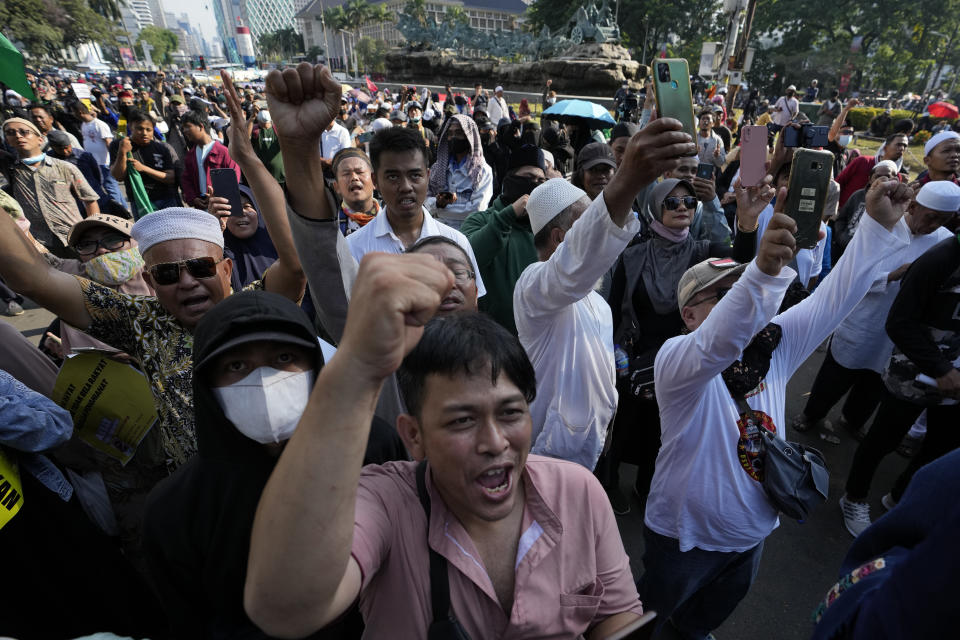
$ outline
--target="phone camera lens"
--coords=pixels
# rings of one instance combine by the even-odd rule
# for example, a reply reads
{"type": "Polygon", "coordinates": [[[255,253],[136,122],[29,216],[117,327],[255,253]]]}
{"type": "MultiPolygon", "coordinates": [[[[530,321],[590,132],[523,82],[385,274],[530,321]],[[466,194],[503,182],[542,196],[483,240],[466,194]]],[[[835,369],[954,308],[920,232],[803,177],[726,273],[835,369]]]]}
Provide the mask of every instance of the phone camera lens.
{"type": "Polygon", "coordinates": [[[668,82],[670,79],[670,75],[669,66],[665,63],[658,63],[657,67],[658,69],[658,76],[661,82],[668,82]]]}

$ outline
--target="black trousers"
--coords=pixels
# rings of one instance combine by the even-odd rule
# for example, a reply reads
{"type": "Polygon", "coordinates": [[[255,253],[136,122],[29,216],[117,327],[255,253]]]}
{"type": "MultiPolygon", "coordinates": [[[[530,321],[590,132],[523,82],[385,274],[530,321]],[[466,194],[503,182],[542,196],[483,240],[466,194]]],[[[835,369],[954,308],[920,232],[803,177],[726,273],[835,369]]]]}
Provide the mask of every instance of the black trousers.
{"type": "Polygon", "coordinates": [[[827,353],[814,381],[809,398],[803,412],[808,419],[815,422],[823,419],[837,402],[849,391],[841,411],[842,415],[855,430],[864,426],[879,404],[885,393],[881,375],[869,369],[849,369],[836,362],[829,347],[827,353]]]}
{"type": "Polygon", "coordinates": [[[14,301],[19,304],[23,304],[23,298],[18,294],[9,288],[1,278],[0,280],[0,302],[7,303],[14,301]]]}
{"type": "MultiPolygon", "coordinates": [[[[850,500],[861,502],[867,498],[874,473],[884,457],[895,450],[925,407],[895,398],[887,392],[881,404],[869,432],[857,448],[846,483],[846,492],[850,500]]],[[[896,480],[891,492],[894,499],[899,500],[915,472],[921,467],[960,446],[960,405],[927,407],[927,433],[920,450],[896,480]]]]}
{"type": "Polygon", "coordinates": [[[619,403],[611,434],[612,439],[608,452],[599,460],[595,473],[606,490],[610,491],[619,487],[619,467],[622,462],[638,465],[637,477],[634,486],[639,496],[644,497],[648,494],[660,445],[660,427],[659,408],[655,400],[642,400],[635,397],[629,390],[627,384],[618,384],[619,403]]]}

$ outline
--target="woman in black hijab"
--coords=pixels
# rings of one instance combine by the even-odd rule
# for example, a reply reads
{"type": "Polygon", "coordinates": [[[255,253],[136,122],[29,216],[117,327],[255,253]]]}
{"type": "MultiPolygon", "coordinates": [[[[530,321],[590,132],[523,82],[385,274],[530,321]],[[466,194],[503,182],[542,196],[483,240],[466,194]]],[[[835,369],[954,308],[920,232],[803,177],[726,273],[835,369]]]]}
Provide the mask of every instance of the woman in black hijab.
{"type": "MultiPolygon", "coordinates": [[[[312,325],[298,306],[281,296],[260,290],[233,294],[207,313],[194,333],[194,404],[199,453],[154,489],[148,498],[144,526],[144,548],[150,572],[172,625],[172,636],[179,638],[267,638],[244,614],[243,593],[250,534],[257,503],[278,457],[299,418],[324,359],[312,325]]],[[[407,458],[401,441],[391,426],[375,418],[368,445],[366,464],[407,458]]],[[[313,637],[320,638],[357,638],[359,616],[354,613],[313,637]]]]}

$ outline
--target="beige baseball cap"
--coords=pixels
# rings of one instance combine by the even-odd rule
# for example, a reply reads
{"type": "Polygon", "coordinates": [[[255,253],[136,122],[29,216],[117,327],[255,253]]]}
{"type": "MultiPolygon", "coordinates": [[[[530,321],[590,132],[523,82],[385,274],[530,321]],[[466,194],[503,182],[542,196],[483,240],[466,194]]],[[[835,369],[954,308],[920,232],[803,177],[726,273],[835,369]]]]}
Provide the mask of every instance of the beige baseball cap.
{"type": "Polygon", "coordinates": [[[710,258],[691,267],[684,273],[679,282],[677,295],[678,301],[678,306],[681,311],[693,299],[696,294],[723,279],[729,276],[740,276],[746,268],[747,264],[739,263],[731,259],[710,258]]]}
{"type": "Polygon", "coordinates": [[[74,224],[70,231],[68,238],[68,245],[73,246],[87,229],[98,226],[104,226],[112,228],[127,236],[131,236],[131,231],[134,221],[107,214],[94,214],[74,224]]]}

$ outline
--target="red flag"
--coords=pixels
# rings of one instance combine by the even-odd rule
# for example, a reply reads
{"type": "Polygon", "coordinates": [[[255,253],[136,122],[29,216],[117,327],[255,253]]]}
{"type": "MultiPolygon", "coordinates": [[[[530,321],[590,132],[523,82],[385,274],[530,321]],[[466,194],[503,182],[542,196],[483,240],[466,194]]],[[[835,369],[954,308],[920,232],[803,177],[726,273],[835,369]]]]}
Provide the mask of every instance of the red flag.
{"type": "Polygon", "coordinates": [[[377,86],[370,80],[369,76],[364,76],[365,82],[367,87],[369,91],[373,92],[377,92],[378,90],[377,86]]]}

